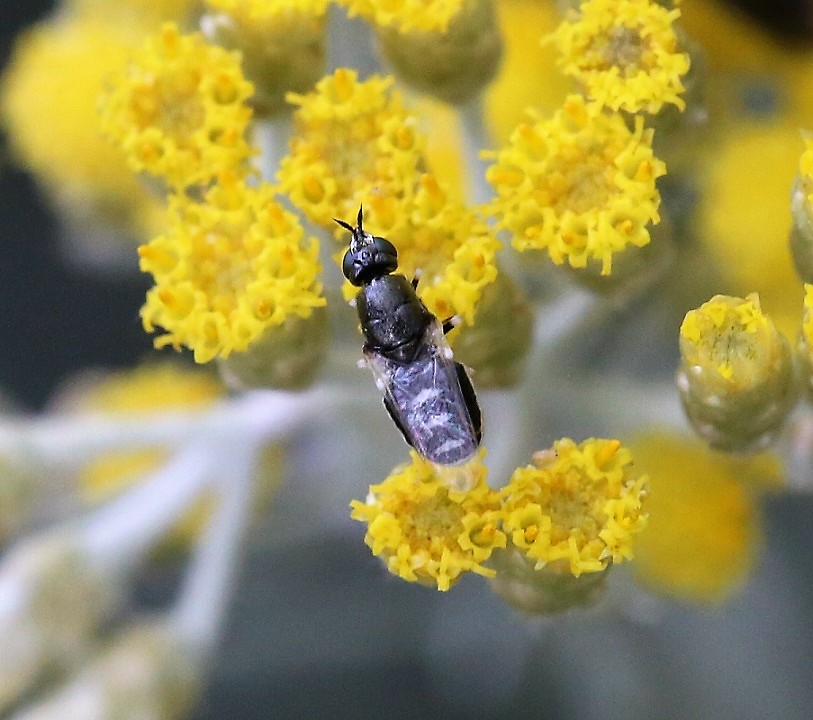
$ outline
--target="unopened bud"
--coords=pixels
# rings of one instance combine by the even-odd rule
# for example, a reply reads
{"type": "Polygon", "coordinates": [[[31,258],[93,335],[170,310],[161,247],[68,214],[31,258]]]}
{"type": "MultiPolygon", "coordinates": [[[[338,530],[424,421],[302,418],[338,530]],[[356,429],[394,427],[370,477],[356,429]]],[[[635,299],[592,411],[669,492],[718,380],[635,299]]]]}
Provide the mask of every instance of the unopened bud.
{"type": "Polygon", "coordinates": [[[465,0],[460,12],[453,18],[445,32],[418,30],[403,31],[396,27],[377,27],[376,31],[383,54],[397,76],[407,85],[452,104],[461,104],[475,98],[495,76],[502,56],[502,41],[491,0],[465,0]]]}
{"type": "Polygon", "coordinates": [[[524,366],[524,362],[531,345],[533,326],[533,316],[530,305],[522,290],[509,275],[500,270],[494,282],[487,285],[477,306],[474,325],[463,327],[454,342],[455,357],[458,361],[471,368],[476,374],[476,383],[479,388],[510,387],[519,382],[524,366]]]}
{"type": "Polygon", "coordinates": [[[269,7],[268,13],[252,12],[250,8],[241,9],[239,5],[221,0],[208,0],[213,9],[201,19],[201,27],[207,38],[229,49],[238,50],[242,53],[243,69],[247,78],[253,82],[255,91],[251,102],[258,117],[269,117],[291,108],[285,102],[286,92],[308,92],[325,71],[325,19],[324,8],[311,10],[290,8],[282,9],[269,7]],[[223,5],[229,8],[227,13],[213,10],[223,5]]]}
{"type": "Polygon", "coordinates": [[[280,325],[270,327],[243,352],[233,353],[227,358],[218,360],[218,366],[224,382],[234,389],[261,388],[300,389],[308,386],[313,380],[324,358],[329,337],[328,332],[327,313],[324,307],[316,307],[307,318],[290,316],[280,325]]]}
{"type": "Polygon", "coordinates": [[[718,295],[686,315],[680,330],[681,364],[677,374],[677,383],[684,409],[696,432],[714,447],[726,450],[750,450],[764,446],[775,437],[797,397],[794,369],[789,344],[761,309],[758,296],[752,293],[746,299],[718,295]]]}
{"type": "Polygon", "coordinates": [[[604,593],[608,567],[598,572],[584,573],[575,578],[564,565],[558,569],[555,563],[539,570],[535,569],[536,562],[510,544],[506,550],[495,550],[490,563],[497,575],[489,580],[491,587],[507,604],[524,613],[535,615],[555,614],[572,608],[585,607],[595,604],[604,593]]]}

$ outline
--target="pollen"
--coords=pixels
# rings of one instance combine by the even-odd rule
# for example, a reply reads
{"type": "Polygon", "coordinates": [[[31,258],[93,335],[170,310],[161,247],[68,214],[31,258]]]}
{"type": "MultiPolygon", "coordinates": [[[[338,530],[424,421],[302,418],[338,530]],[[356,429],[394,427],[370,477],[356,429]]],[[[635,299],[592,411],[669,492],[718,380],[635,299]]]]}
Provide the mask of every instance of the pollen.
{"type": "Polygon", "coordinates": [[[220,183],[209,190],[202,203],[174,196],[170,206],[170,226],[167,232],[140,249],[140,268],[154,276],[155,285],[148,293],[141,314],[146,331],[160,326],[166,333],[156,338],[156,346],[188,347],[193,350],[196,362],[202,363],[245,350],[266,331],[280,325],[289,317],[309,317],[314,308],[325,304],[319,280],[318,241],[314,238],[306,238],[296,217],[282,209],[274,198],[273,190],[266,184],[251,188],[235,175],[223,174],[220,183]],[[170,264],[162,260],[169,256],[175,260],[170,264]]]}
{"type": "Polygon", "coordinates": [[[577,10],[571,10],[562,24],[546,41],[554,41],[560,53],[558,64],[564,74],[577,80],[584,88],[589,98],[612,110],[658,113],[665,104],[672,104],[683,110],[686,104],[680,96],[684,89],[682,78],[689,70],[690,60],[688,54],[680,51],[674,24],[681,14],[678,8],[668,9],[651,0],[586,0],[577,10]]]}
{"type": "Polygon", "coordinates": [[[445,591],[454,585],[464,573],[470,572],[492,577],[495,572],[484,565],[495,548],[505,547],[506,539],[499,527],[498,497],[485,483],[485,468],[480,461],[476,466],[476,482],[472,490],[463,493],[452,490],[444,481],[436,476],[433,465],[413,452],[409,464],[396,468],[382,484],[371,486],[367,502],[353,501],[351,517],[367,524],[365,542],[383,561],[390,572],[408,581],[421,583],[445,591]]]}
{"type": "Polygon", "coordinates": [[[123,150],[132,169],[165,178],[170,186],[177,189],[209,182],[227,168],[238,172],[252,153],[244,135],[252,114],[247,102],[253,91],[252,86],[242,75],[239,55],[206,43],[200,34],[181,35],[175,24],[168,23],[138,50],[126,70],[113,77],[101,102],[103,131],[111,141],[123,150]]]}
{"type": "Polygon", "coordinates": [[[631,131],[620,114],[603,112],[586,105],[583,97],[572,95],[553,117],[519,125],[508,146],[497,152],[483,153],[495,163],[487,170],[487,178],[496,191],[496,197],[488,206],[489,212],[497,218],[498,226],[513,233],[513,246],[519,250],[544,250],[556,265],[567,263],[574,268],[585,268],[589,262],[598,262],[603,276],[611,274],[613,256],[631,246],[641,247],[651,242],[649,226],[659,222],[660,195],[655,180],[665,173],[665,166],[652,153],[652,130],[644,130],[642,117],[636,117],[631,131]]]}
{"type": "Polygon", "coordinates": [[[616,440],[590,439],[578,444],[566,438],[554,444],[555,457],[548,453],[546,462],[517,469],[502,492],[503,529],[517,549],[542,568],[578,576],[582,574],[604,570],[609,564],[631,559],[634,537],[647,525],[642,503],[647,494],[648,478],[633,473],[631,453],[616,440]]]}

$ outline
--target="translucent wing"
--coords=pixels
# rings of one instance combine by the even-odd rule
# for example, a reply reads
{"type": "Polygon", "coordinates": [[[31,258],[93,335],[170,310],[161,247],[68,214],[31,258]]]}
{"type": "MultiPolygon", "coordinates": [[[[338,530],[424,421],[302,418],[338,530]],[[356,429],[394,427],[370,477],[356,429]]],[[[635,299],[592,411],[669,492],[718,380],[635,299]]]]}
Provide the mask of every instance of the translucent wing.
{"type": "Polygon", "coordinates": [[[479,409],[475,408],[476,420],[472,418],[469,403],[474,403],[473,394],[467,398],[461,389],[457,368],[439,322],[435,320],[428,327],[416,356],[410,363],[402,363],[388,359],[371,350],[364,350],[367,361],[385,397],[385,404],[408,442],[423,456],[433,462],[446,465],[454,465],[467,461],[475,452],[479,444],[479,409]]]}

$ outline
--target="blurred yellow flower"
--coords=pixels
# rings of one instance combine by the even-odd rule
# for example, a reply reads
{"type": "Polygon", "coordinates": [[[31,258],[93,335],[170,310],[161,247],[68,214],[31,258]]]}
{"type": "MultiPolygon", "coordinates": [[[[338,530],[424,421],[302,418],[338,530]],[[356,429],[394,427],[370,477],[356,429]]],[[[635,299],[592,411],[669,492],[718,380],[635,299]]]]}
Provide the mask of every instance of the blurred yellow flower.
{"type": "Polygon", "coordinates": [[[211,9],[222,11],[242,20],[264,21],[299,13],[317,16],[325,15],[329,4],[329,0],[204,0],[205,5],[211,9]]]}
{"type": "Polygon", "coordinates": [[[154,275],[155,285],[149,292],[141,313],[145,329],[151,333],[158,325],[167,332],[156,339],[156,347],[171,345],[177,349],[184,345],[193,350],[196,362],[202,363],[245,350],[267,330],[280,325],[289,317],[309,317],[314,308],[325,304],[319,281],[318,241],[314,238],[305,239],[303,230],[296,217],[286,211],[275,201],[273,190],[266,184],[250,187],[232,173],[226,173],[207,193],[204,202],[198,203],[177,196],[172,198],[170,226],[166,233],[140,248],[141,269],[154,275]]]}
{"type": "Polygon", "coordinates": [[[647,478],[632,471],[632,454],[616,440],[590,439],[578,444],[567,438],[555,442],[552,450],[537,454],[534,464],[515,471],[506,487],[501,490],[504,531],[518,550],[536,562],[537,569],[546,568],[575,576],[604,570],[611,562],[617,563],[631,558],[633,539],[647,525],[642,503],[647,494],[647,478]]]}
{"type": "Polygon", "coordinates": [[[694,438],[653,434],[636,439],[631,445],[638,465],[650,475],[651,495],[646,502],[650,520],[647,529],[637,540],[632,567],[637,579],[650,590],[689,601],[704,602],[722,602],[742,586],[754,564],[762,534],[761,519],[754,492],[761,487],[774,487],[781,482],[781,466],[772,455],[744,456],[715,452],[694,438]]]}
{"type": "Polygon", "coordinates": [[[554,31],[561,19],[555,3],[536,0],[497,0],[496,6],[504,44],[503,61],[496,77],[484,93],[486,119],[496,141],[502,144],[507,142],[516,126],[523,120],[527,108],[533,108],[546,114],[552,113],[559,108],[572,88],[572,82],[560,73],[552,70],[558,55],[553,45],[540,46],[539,37],[554,31]]]}
{"type": "Polygon", "coordinates": [[[725,276],[721,291],[734,296],[757,292],[778,328],[789,337],[796,337],[798,329],[802,289],[794,268],[788,245],[788,234],[791,227],[790,192],[798,168],[801,143],[798,125],[793,121],[760,122],[742,120],[716,139],[705,154],[702,175],[704,181],[698,216],[700,240],[725,276]]]}
{"type": "Polygon", "coordinates": [[[505,535],[498,529],[499,517],[497,496],[485,483],[486,470],[480,461],[473,463],[472,470],[476,475],[473,490],[463,493],[452,490],[436,473],[435,467],[412,451],[410,464],[397,467],[381,484],[371,486],[367,502],[353,501],[351,517],[367,524],[365,542],[376,556],[380,556],[390,572],[412,582],[419,582],[445,591],[455,584],[463,573],[471,572],[493,577],[494,571],[484,566],[494,548],[505,547],[505,535]]]}
{"type": "Polygon", "coordinates": [[[560,54],[558,66],[566,76],[575,78],[584,88],[590,98],[616,111],[658,113],[665,103],[672,103],[682,110],[686,105],[679,96],[684,90],[681,79],[689,70],[689,55],[680,51],[673,25],[681,13],[678,9],[668,9],[650,0],[585,0],[578,11],[571,10],[564,21],[550,38],[558,47],[560,54]]]}
{"type": "Polygon", "coordinates": [[[374,24],[384,27],[394,27],[404,32],[415,30],[428,31],[445,31],[451,21],[464,5],[465,0],[339,0],[339,4],[347,8],[350,17],[360,15],[374,24]]]}
{"type": "Polygon", "coordinates": [[[239,55],[206,43],[200,34],[181,35],[176,25],[168,23],[139,49],[125,71],[113,76],[102,102],[102,128],[106,135],[123,150],[132,169],[166,178],[167,183],[174,189],[207,183],[225,169],[239,170],[252,152],[244,136],[252,113],[246,102],[253,90],[242,74],[239,55]]]}
{"type": "Polygon", "coordinates": [[[514,233],[513,244],[518,250],[544,249],[554,263],[584,269],[590,260],[600,263],[602,276],[611,273],[613,256],[631,245],[641,247],[650,242],[649,224],[661,221],[658,212],[660,199],[655,180],[665,173],[665,166],[652,153],[652,130],[644,130],[642,117],[635,117],[634,130],[630,131],[621,115],[601,112],[586,104],[582,96],[570,95],[560,110],[547,120],[536,118],[534,123],[523,123],[514,131],[508,148],[483,154],[495,161],[485,175],[498,194],[488,208],[498,221],[498,226],[514,233]]]}
{"type": "Polygon", "coordinates": [[[147,216],[155,216],[157,203],[135,178],[118,150],[110,146],[99,134],[97,104],[106,74],[123,70],[129,55],[141,40],[146,28],[136,23],[112,23],[90,17],[65,17],[53,22],[40,24],[19,37],[0,88],[0,110],[13,152],[37,177],[65,208],[76,217],[100,218],[116,226],[140,232],[144,226],[152,227],[147,216]]]}
{"type": "Polygon", "coordinates": [[[298,106],[294,116],[295,129],[289,155],[282,159],[278,176],[281,190],[290,196],[292,202],[313,222],[326,227],[336,227],[333,218],[354,218],[361,203],[367,204],[375,196],[400,197],[414,185],[423,162],[424,137],[418,132],[417,118],[406,111],[399,93],[390,91],[393,78],[374,76],[361,83],[355,70],[341,68],[320,81],[313,92],[305,96],[289,94],[289,101],[298,106]]]}

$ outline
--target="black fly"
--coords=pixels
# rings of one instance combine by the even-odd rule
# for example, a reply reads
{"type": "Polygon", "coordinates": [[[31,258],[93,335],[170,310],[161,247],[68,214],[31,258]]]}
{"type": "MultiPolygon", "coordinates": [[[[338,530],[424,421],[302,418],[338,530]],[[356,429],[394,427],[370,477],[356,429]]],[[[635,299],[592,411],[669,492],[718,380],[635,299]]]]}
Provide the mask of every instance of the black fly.
{"type": "Polygon", "coordinates": [[[356,306],[365,340],[363,352],[382,392],[384,405],[407,442],[425,458],[440,465],[460,465],[473,457],[481,441],[481,413],[471,382],[464,367],[453,360],[452,352],[444,336],[454,326],[450,320],[441,324],[416,295],[417,279],[410,282],[401,274],[392,274],[397,268],[397,250],[388,240],[363,232],[361,207],[355,228],[339,219],[335,221],[351,232],[350,244],[343,260],[343,273],[353,285],[361,288],[356,296],[356,306]]]}

